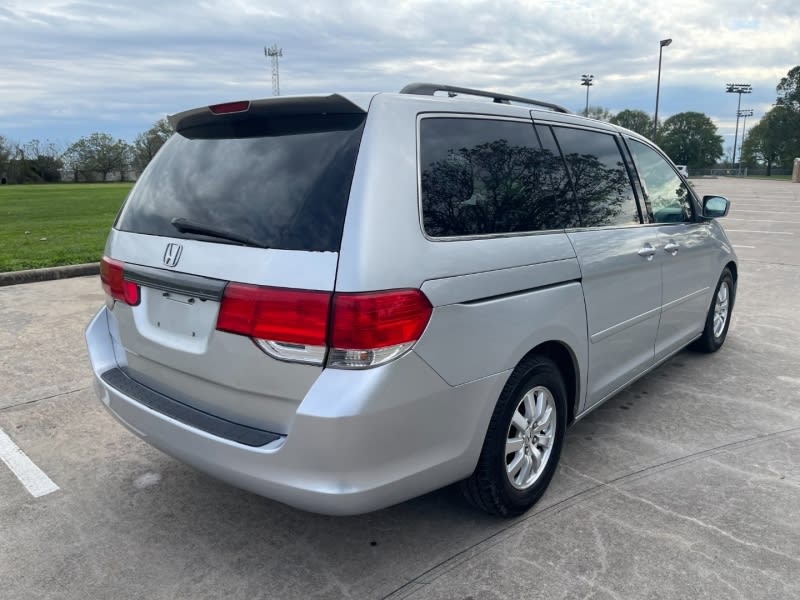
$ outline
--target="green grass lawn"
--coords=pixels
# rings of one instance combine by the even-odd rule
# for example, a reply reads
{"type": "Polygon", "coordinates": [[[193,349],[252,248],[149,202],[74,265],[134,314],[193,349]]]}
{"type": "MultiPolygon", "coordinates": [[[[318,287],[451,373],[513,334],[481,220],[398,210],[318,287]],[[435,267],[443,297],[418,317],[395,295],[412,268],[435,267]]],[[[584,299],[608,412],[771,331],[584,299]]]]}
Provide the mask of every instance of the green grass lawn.
{"type": "Polygon", "coordinates": [[[109,230],[124,199],[131,187],[131,183],[102,184],[0,185],[0,272],[93,262],[100,259],[109,230]]]}

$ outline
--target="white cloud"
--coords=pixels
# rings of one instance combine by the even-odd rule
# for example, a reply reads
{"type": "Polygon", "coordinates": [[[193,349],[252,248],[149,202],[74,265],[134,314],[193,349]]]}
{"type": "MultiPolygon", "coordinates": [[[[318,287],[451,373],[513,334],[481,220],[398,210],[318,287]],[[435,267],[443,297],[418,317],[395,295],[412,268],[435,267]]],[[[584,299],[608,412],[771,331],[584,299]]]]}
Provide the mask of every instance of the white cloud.
{"type": "Polygon", "coordinates": [[[580,110],[586,89],[579,85],[582,72],[596,75],[589,102],[614,109],[637,108],[653,112],[659,41],[670,36],[674,43],[664,48],[660,116],[696,109],[713,117],[726,135],[735,125],[736,97],[724,93],[725,82],[751,82],[754,93],[741,101],[761,114],[775,99],[775,84],[792,67],[800,63],[800,5],[786,0],[767,2],[674,0],[668,3],[619,0],[558,2],[462,0],[448,1],[414,0],[386,5],[359,0],[290,2],[278,0],[267,3],[244,0],[102,2],[98,1],[8,0],[0,11],[0,132],[22,139],[66,132],[76,137],[100,129],[129,139],[163,114],[227,99],[266,96],[271,93],[270,70],[262,48],[275,42],[284,49],[280,65],[283,94],[338,90],[396,90],[411,81],[430,80],[532,96],[580,110]]]}

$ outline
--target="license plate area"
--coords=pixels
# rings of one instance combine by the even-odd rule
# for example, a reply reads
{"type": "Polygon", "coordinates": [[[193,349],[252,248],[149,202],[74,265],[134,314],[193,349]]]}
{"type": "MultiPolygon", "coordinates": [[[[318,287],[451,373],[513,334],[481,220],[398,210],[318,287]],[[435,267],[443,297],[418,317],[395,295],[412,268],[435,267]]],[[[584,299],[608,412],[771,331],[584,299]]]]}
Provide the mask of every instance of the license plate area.
{"type": "Polygon", "coordinates": [[[190,295],[150,288],[142,286],[141,291],[142,298],[140,307],[133,312],[138,332],[141,336],[166,347],[195,354],[203,354],[206,350],[211,336],[215,329],[219,308],[219,302],[190,295]]]}

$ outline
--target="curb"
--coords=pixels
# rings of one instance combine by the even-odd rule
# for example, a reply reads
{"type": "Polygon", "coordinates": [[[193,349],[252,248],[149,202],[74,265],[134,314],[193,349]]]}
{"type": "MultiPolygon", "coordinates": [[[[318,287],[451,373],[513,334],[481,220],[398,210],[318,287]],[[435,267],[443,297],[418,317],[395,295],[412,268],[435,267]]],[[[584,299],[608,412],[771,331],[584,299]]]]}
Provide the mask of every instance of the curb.
{"type": "Polygon", "coordinates": [[[73,265],[36,269],[0,273],[0,287],[21,284],[84,276],[99,275],[99,263],[87,263],[85,264],[73,265]]]}

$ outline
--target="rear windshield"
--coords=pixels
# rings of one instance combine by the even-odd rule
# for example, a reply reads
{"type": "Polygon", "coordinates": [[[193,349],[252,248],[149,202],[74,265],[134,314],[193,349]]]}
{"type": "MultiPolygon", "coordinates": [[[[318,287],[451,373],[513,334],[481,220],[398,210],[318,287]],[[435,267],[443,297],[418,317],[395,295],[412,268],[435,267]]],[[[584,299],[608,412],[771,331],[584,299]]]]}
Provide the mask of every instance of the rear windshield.
{"type": "Polygon", "coordinates": [[[237,123],[233,126],[200,127],[174,135],[161,149],[135,185],[117,220],[116,229],[135,233],[193,239],[212,239],[193,232],[181,233],[170,222],[176,218],[221,228],[270,248],[316,251],[339,251],[348,198],[365,118],[364,114],[346,115],[288,117],[237,123]]]}

